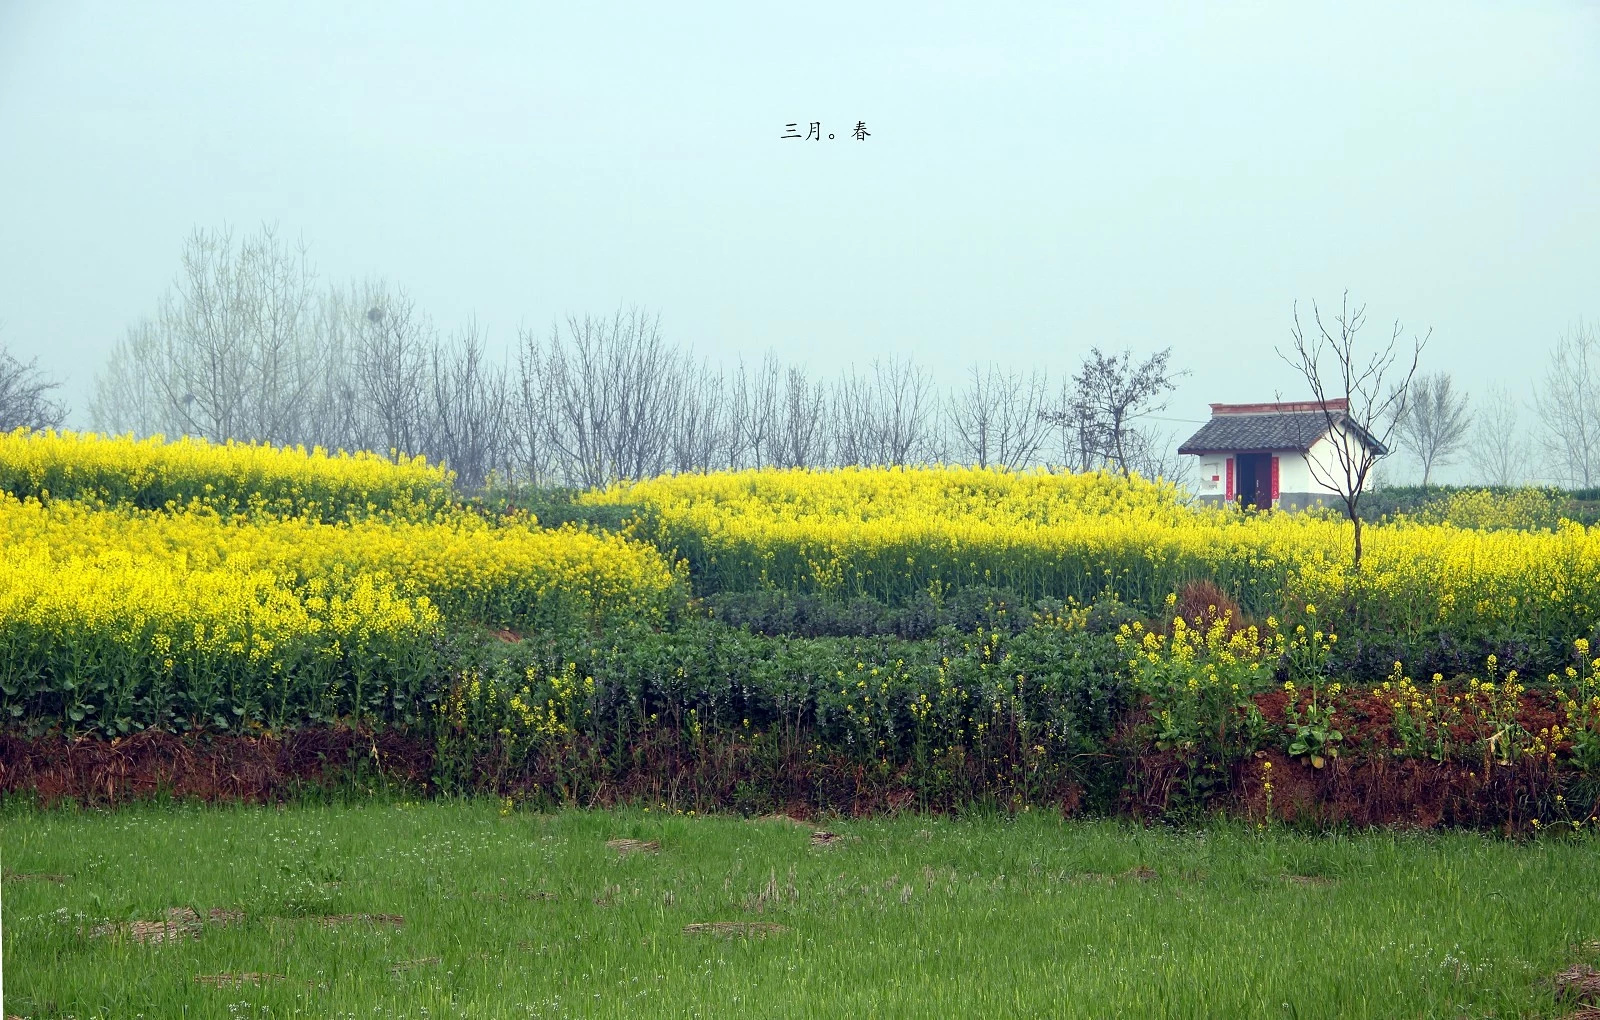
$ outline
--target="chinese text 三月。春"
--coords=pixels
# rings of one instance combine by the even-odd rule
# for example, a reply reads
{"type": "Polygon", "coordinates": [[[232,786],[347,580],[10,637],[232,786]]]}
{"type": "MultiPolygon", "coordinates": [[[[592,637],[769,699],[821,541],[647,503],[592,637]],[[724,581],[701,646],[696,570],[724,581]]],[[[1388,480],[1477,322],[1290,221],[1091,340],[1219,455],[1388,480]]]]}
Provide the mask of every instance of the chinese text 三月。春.
{"type": "MultiPolygon", "coordinates": [[[[824,137],[828,140],[836,139],[836,134],[831,132],[824,135],[821,122],[809,122],[807,134],[802,135],[800,131],[800,122],[786,123],[784,132],[779,138],[788,139],[822,141],[824,137]]],[[[870,136],[864,121],[858,121],[855,126],[849,133],[849,137],[858,141],[863,141],[870,136]]]]}

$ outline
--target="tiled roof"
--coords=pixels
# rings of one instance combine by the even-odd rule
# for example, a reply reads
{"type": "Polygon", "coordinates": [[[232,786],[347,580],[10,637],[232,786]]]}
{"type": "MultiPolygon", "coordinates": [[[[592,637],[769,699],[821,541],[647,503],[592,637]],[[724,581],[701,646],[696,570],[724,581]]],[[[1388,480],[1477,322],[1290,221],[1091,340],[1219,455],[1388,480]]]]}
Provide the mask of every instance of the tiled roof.
{"type": "MultiPolygon", "coordinates": [[[[1230,451],[1306,451],[1329,431],[1327,416],[1320,410],[1295,410],[1264,413],[1228,413],[1216,415],[1178,448],[1180,455],[1230,451]]],[[[1341,423],[1361,437],[1380,455],[1387,454],[1387,449],[1336,410],[1333,415],[1335,423],[1341,423]]]]}

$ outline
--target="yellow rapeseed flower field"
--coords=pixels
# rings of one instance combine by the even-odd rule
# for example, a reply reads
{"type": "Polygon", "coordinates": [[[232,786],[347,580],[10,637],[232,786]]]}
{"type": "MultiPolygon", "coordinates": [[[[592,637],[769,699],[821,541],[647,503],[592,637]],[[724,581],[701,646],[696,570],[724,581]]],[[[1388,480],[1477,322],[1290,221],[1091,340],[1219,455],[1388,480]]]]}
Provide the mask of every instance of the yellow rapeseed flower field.
{"type": "Polygon", "coordinates": [[[837,470],[757,470],[667,477],[619,485],[586,496],[590,502],[635,503],[647,508],[639,529],[672,556],[685,557],[697,587],[704,591],[774,588],[842,595],[868,594],[890,602],[975,584],[1008,588],[1028,596],[1088,599],[1105,590],[1150,608],[1191,579],[1214,579],[1248,609],[1263,615],[1298,602],[1342,605],[1356,592],[1365,622],[1407,640],[1434,635],[1560,638],[1588,633],[1600,615],[1600,533],[1565,521],[1553,529],[1488,531],[1410,522],[1365,529],[1365,560],[1358,586],[1349,566],[1350,524],[1332,517],[1281,513],[1258,515],[1190,508],[1172,486],[1100,474],[1060,474],[942,467],[837,470]]]}
{"type": "Polygon", "coordinates": [[[625,620],[659,624],[686,593],[682,575],[649,544],[573,528],[545,529],[526,516],[490,521],[451,502],[448,473],[424,464],[251,446],[106,439],[85,435],[16,433],[0,437],[0,481],[21,491],[0,494],[0,712],[116,731],[132,717],[213,726],[372,716],[406,719],[423,710],[420,691],[439,680],[438,643],[447,625],[478,624],[527,630],[602,627],[625,620]]]}
{"type": "Polygon", "coordinates": [[[352,454],[241,443],[217,444],[191,437],[167,442],[161,435],[139,440],[86,433],[17,431],[0,434],[0,491],[42,499],[76,499],[103,505],[128,504],[151,509],[198,502],[227,513],[253,510],[287,516],[307,515],[330,521],[381,509],[414,515],[442,507],[451,499],[452,473],[419,457],[390,459],[366,451],[352,454]]]}

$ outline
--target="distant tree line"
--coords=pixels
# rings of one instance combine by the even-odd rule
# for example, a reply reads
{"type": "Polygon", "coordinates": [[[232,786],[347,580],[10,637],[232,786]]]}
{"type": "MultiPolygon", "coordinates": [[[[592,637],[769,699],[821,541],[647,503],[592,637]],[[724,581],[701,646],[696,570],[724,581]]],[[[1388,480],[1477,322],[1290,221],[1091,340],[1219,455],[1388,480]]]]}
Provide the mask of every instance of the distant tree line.
{"type": "MultiPolygon", "coordinates": [[[[930,369],[908,357],[888,357],[825,376],[770,356],[729,365],[714,363],[667,339],[658,316],[640,309],[569,316],[546,331],[522,330],[506,360],[490,357],[486,337],[474,322],[442,330],[404,290],[381,280],[339,286],[320,283],[304,249],[267,228],[237,239],[228,231],[198,231],[185,242],[179,276],[152,314],[131,327],[95,380],[88,414],[95,429],[421,454],[454,468],[466,488],[490,478],[541,485],[598,485],[619,478],[724,468],[939,462],[1075,470],[1102,468],[1184,480],[1186,464],[1158,417],[1182,372],[1172,367],[1169,348],[1146,356],[1090,348],[1071,375],[974,363],[954,387],[936,386],[930,369]]],[[[1437,469],[1468,457],[1473,477],[1505,487],[1539,479],[1579,489],[1600,486],[1600,331],[1580,323],[1556,341],[1543,376],[1524,399],[1502,386],[1471,400],[1445,371],[1405,376],[1403,399],[1374,401],[1391,409],[1395,444],[1418,463],[1426,486],[1437,469]]],[[[0,430],[59,427],[68,417],[56,382],[9,354],[0,335],[0,430]]]]}
{"type": "Polygon", "coordinates": [[[980,363],[952,390],[938,388],[929,369],[908,357],[883,358],[824,378],[771,356],[727,367],[666,339],[659,316],[635,307],[604,315],[571,315],[545,332],[523,329],[504,364],[487,355],[484,333],[473,324],[442,331],[405,291],[380,281],[341,287],[320,285],[304,251],[265,230],[237,241],[227,232],[198,232],[186,242],[179,277],[154,314],[131,328],[96,381],[90,411],[96,429],[422,454],[451,466],[464,487],[476,488],[492,477],[519,484],[593,486],[663,473],[767,466],[812,467],[958,462],[1003,467],[1100,468],[1172,477],[1180,472],[1171,439],[1150,423],[1175,384],[1168,350],[1136,362],[1131,353],[1088,352],[1077,374],[1054,383],[1043,369],[1022,372],[980,363]]]}
{"type": "Polygon", "coordinates": [[[1456,386],[1448,370],[1421,374],[1410,380],[1408,398],[1400,402],[1395,434],[1397,443],[1421,467],[1421,486],[1428,487],[1436,469],[1467,457],[1471,465],[1471,476],[1491,486],[1506,487],[1546,480],[1576,491],[1600,487],[1600,331],[1580,322],[1561,335],[1549,354],[1543,376],[1523,400],[1502,384],[1475,400],[1456,386]],[[1530,416],[1534,420],[1531,430],[1523,424],[1530,416]]]}

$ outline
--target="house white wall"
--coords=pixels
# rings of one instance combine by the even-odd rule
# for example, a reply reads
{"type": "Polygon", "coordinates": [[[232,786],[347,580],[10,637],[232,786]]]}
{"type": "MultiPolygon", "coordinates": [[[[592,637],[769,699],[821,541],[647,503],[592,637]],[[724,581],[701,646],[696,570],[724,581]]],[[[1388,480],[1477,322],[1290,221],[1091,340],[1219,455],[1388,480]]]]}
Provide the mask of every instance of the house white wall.
{"type": "MultiPolygon", "coordinates": [[[[1313,443],[1308,452],[1280,451],[1275,454],[1279,461],[1278,490],[1281,496],[1301,497],[1294,502],[1302,502],[1305,497],[1337,497],[1344,482],[1345,472],[1336,444],[1343,444],[1354,455],[1360,452],[1360,439],[1342,427],[1313,443]]],[[[1218,500],[1225,499],[1227,482],[1227,460],[1232,454],[1199,454],[1195,490],[1197,496],[1218,500]]],[[[1364,488],[1373,487],[1370,472],[1364,488]]]]}
{"type": "Polygon", "coordinates": [[[1320,493],[1326,490],[1315,485],[1307,459],[1307,455],[1292,451],[1276,453],[1279,458],[1279,493],[1320,493]]]}
{"type": "MultiPolygon", "coordinates": [[[[1285,477],[1280,491],[1338,494],[1346,483],[1346,470],[1339,456],[1338,445],[1342,445],[1350,454],[1350,463],[1356,463],[1361,453],[1361,441],[1342,425],[1313,444],[1300,467],[1305,473],[1305,487],[1290,488],[1285,477]],[[1331,486],[1324,483],[1331,479],[1335,484],[1331,486]]],[[[1363,489],[1371,489],[1373,481],[1372,474],[1369,470],[1363,489]]]]}

